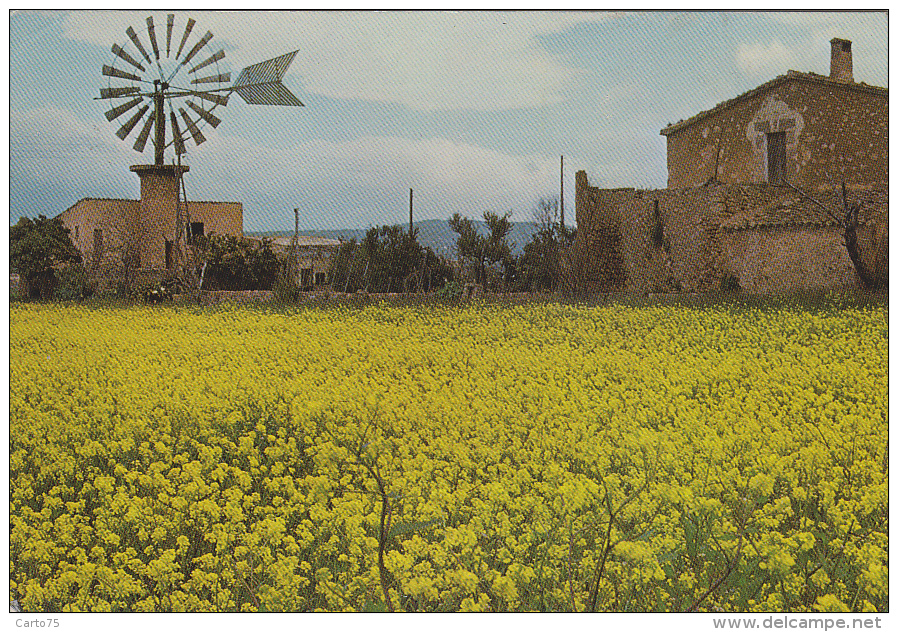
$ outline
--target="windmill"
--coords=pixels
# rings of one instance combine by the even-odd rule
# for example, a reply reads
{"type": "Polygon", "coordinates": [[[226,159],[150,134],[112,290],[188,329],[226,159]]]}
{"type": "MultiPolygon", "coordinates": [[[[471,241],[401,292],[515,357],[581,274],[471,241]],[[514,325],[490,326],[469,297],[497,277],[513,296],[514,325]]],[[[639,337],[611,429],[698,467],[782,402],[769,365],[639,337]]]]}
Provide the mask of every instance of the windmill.
{"type": "Polygon", "coordinates": [[[146,18],[146,27],[139,32],[130,25],[126,30],[127,40],[112,45],[112,62],[102,66],[106,83],[96,100],[107,100],[112,107],[104,113],[107,120],[119,125],[116,135],[125,142],[137,130],[133,145],[135,151],[142,153],[152,147],[154,158],[153,165],[135,165],[130,168],[141,178],[141,205],[139,217],[131,224],[128,249],[137,253],[136,261],[160,261],[160,244],[164,245],[166,268],[171,267],[171,255],[182,259],[181,237],[192,225],[188,216],[183,175],[190,167],[180,165],[188,139],[198,146],[207,141],[202,131],[208,127],[217,128],[221,121],[220,114],[235,93],[248,105],[297,106],[303,105],[281,82],[297,51],[246,67],[231,82],[231,73],[220,67],[226,55],[223,49],[213,50],[211,30],[200,36],[194,18],[187,19],[182,32],[174,14],[168,14],[165,26],[156,24],[152,16],[146,18]],[[164,164],[168,150],[174,153],[172,164],[164,164]]]}
{"type": "Polygon", "coordinates": [[[304,105],[280,82],[295,57],[296,51],[244,68],[232,83],[230,72],[221,71],[218,64],[226,57],[223,48],[209,55],[213,34],[209,31],[192,43],[196,21],[188,18],[181,38],[175,37],[175,14],[168,14],[164,37],[164,50],[152,16],[146,18],[146,33],[142,36],[131,26],[126,31],[129,41],[123,46],[114,43],[111,50],[114,56],[112,63],[103,66],[102,73],[107,79],[107,87],[100,89],[99,99],[112,101],[113,107],[104,114],[109,122],[116,121],[129,114],[115,134],[123,141],[142,124],[132,148],[143,153],[153,130],[155,165],[164,165],[164,151],[171,146],[177,155],[186,153],[184,129],[197,146],[207,140],[201,131],[204,126],[218,127],[222,120],[213,111],[226,106],[234,92],[250,105],[298,106],[304,105]],[[166,118],[171,123],[171,134],[167,134],[166,118]]]}

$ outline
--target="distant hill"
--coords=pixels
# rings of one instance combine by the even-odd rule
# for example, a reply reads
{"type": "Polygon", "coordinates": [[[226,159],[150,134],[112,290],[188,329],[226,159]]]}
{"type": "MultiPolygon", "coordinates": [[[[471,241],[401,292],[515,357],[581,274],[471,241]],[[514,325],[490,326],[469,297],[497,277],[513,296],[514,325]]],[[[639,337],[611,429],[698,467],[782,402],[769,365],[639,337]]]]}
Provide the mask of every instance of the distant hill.
{"type": "MultiPolygon", "coordinates": [[[[414,226],[418,231],[418,240],[421,245],[430,247],[435,253],[448,258],[455,258],[457,234],[451,229],[447,220],[424,220],[415,222],[414,226]]],[[[532,236],[537,231],[537,224],[530,222],[511,222],[512,228],[508,238],[509,243],[513,245],[514,254],[522,254],[524,245],[529,242],[532,236]]],[[[341,239],[347,241],[354,238],[358,241],[364,238],[368,229],[335,229],[333,230],[300,230],[300,235],[304,235],[334,239],[341,239]]],[[[292,236],[292,231],[248,231],[245,235],[256,237],[271,237],[292,236]]],[[[489,232],[484,221],[475,220],[474,223],[480,233],[485,235],[489,232]]],[[[407,223],[401,227],[407,229],[407,223]]]]}

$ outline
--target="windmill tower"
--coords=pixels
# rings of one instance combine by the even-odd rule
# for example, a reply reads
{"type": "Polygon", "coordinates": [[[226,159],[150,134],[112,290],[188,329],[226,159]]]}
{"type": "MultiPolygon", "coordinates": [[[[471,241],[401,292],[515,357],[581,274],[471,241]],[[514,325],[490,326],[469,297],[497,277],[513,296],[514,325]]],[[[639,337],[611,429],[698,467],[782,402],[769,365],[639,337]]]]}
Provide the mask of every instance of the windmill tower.
{"type": "Polygon", "coordinates": [[[107,87],[101,88],[99,99],[110,100],[114,106],[104,114],[109,122],[124,120],[116,134],[123,141],[140,126],[133,147],[140,154],[152,146],[154,163],[133,165],[130,169],[141,179],[140,208],[125,226],[126,248],[132,254],[139,268],[169,268],[187,260],[182,244],[191,237],[183,176],[190,168],[181,164],[181,156],[186,153],[186,141],[191,140],[198,146],[207,140],[201,130],[208,126],[215,128],[222,122],[215,112],[225,107],[234,92],[250,105],[303,106],[281,82],[297,51],[244,68],[232,83],[230,74],[218,66],[226,58],[223,49],[210,54],[213,35],[209,30],[201,37],[194,36],[196,20],[188,19],[180,38],[176,38],[175,14],[168,14],[164,34],[164,50],[153,17],[146,17],[146,31],[140,34],[131,26],[125,31],[128,39],[123,47],[114,43],[112,64],[103,66],[102,73],[107,79],[107,87]],[[171,156],[171,164],[165,164],[166,154],[171,156]]]}

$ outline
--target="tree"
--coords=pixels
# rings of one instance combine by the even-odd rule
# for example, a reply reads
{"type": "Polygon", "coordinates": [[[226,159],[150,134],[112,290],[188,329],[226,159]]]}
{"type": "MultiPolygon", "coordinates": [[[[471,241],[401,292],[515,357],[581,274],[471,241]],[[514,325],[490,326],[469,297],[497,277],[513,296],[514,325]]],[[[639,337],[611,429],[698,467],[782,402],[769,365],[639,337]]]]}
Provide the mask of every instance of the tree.
{"type": "Polygon", "coordinates": [[[441,286],[451,277],[451,270],[445,260],[438,256],[428,247],[422,247],[417,240],[418,232],[416,228],[409,234],[399,226],[370,227],[361,243],[354,240],[342,243],[332,260],[331,273],[335,290],[353,292],[363,290],[375,293],[411,291],[415,289],[433,290],[441,286]]]}
{"type": "MultiPolygon", "coordinates": [[[[841,184],[841,207],[838,213],[791,183],[783,177],[783,183],[800,194],[804,198],[821,208],[843,231],[844,245],[851,261],[865,289],[878,289],[888,285],[888,266],[874,266],[883,270],[877,271],[869,269],[866,258],[859,248],[857,230],[859,226],[860,203],[849,201],[844,179],[841,184]]],[[[874,258],[877,253],[873,253],[874,258]]]]}
{"type": "Polygon", "coordinates": [[[260,242],[248,239],[225,235],[211,235],[206,237],[197,237],[196,242],[199,257],[207,266],[204,278],[204,286],[212,289],[227,290],[271,290],[283,265],[273,250],[269,239],[264,239],[260,242]]]}
{"type": "Polygon", "coordinates": [[[57,278],[54,271],[68,265],[81,263],[82,256],[71,240],[69,232],[60,218],[47,219],[43,214],[35,220],[23,217],[10,230],[10,267],[19,273],[25,284],[26,295],[32,298],[52,298],[57,278]]]}
{"type": "Polygon", "coordinates": [[[458,213],[453,214],[449,221],[450,228],[458,234],[456,246],[460,259],[469,261],[473,267],[475,283],[484,284],[487,268],[500,262],[503,266],[504,275],[507,282],[509,273],[515,268],[510,246],[507,241],[507,237],[511,230],[510,213],[501,216],[489,211],[483,215],[489,234],[485,235],[480,234],[471,219],[461,217],[458,213]]]}
{"type": "Polygon", "coordinates": [[[561,278],[563,256],[573,239],[574,230],[561,225],[559,220],[560,208],[558,199],[542,198],[533,212],[533,220],[538,228],[524,248],[520,261],[521,287],[529,291],[556,291],[561,278]]]}

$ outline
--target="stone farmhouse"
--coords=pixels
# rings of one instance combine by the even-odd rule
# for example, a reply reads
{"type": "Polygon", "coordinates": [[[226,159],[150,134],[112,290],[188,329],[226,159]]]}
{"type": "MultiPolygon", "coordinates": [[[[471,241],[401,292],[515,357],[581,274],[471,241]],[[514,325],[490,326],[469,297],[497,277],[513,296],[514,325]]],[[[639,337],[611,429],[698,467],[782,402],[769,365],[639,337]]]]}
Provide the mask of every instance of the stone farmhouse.
{"type": "MultiPolygon", "coordinates": [[[[178,206],[185,207],[178,194],[179,179],[178,168],[183,174],[189,167],[137,165],[131,168],[141,179],[141,200],[85,198],[60,214],[64,226],[69,229],[73,242],[82,254],[86,267],[94,271],[110,270],[124,265],[123,258],[130,252],[134,268],[145,273],[160,272],[176,267],[176,240],[178,206]]],[[[185,231],[181,241],[188,244],[197,236],[211,234],[243,236],[243,205],[236,202],[189,201],[186,206],[185,231]]]]}
{"type": "Polygon", "coordinates": [[[824,288],[852,288],[860,281],[844,246],[841,229],[831,215],[795,190],[796,186],[842,218],[842,201],[833,184],[846,183],[849,201],[860,204],[859,248],[870,270],[888,280],[888,89],[854,82],[851,42],[835,38],[831,42],[831,71],[829,76],[791,71],[743,94],[661,130],[667,141],[668,187],[660,190],[604,189],[590,186],[585,171],[576,174],[576,210],[578,233],[569,256],[571,277],[581,290],[655,292],[671,290],[712,291],[735,286],[752,293],[783,292],[824,288]]]}
{"type": "MultiPolygon", "coordinates": [[[[297,264],[296,269],[296,283],[304,289],[327,284],[331,281],[329,277],[331,260],[342,242],[338,240],[311,236],[301,236],[297,236],[296,249],[297,264]]],[[[293,237],[275,237],[270,240],[273,248],[280,256],[286,260],[290,257],[293,237]]]]}

